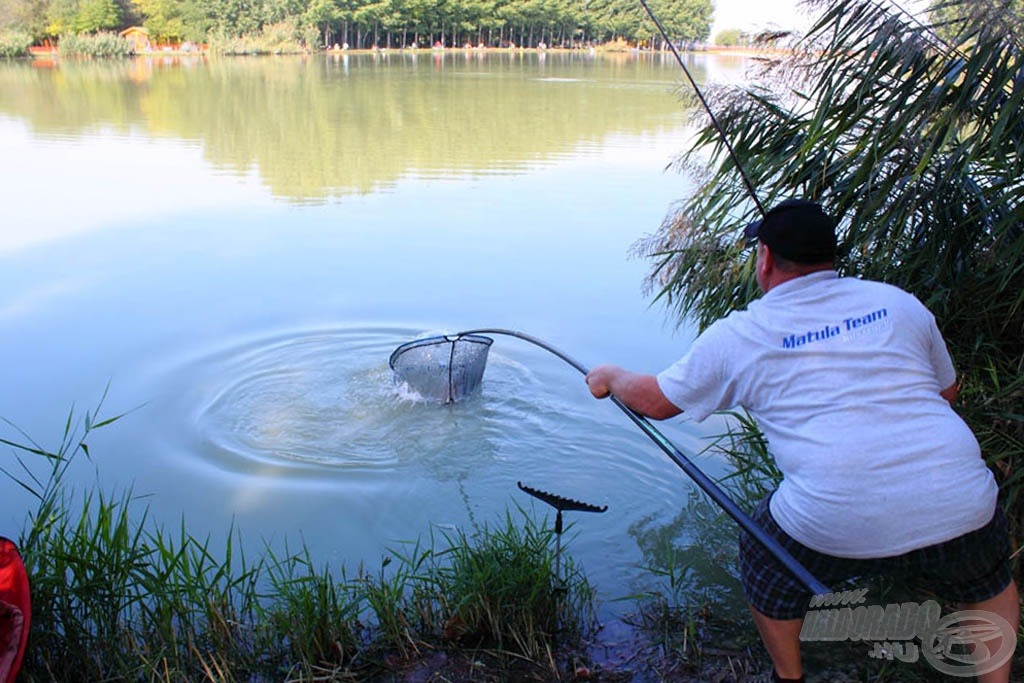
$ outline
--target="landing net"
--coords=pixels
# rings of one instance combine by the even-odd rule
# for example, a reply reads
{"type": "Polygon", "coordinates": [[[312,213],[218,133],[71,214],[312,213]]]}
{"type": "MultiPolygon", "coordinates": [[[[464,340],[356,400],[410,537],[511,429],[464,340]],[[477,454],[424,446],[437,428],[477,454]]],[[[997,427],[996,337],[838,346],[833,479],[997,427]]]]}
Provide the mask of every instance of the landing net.
{"type": "Polygon", "coordinates": [[[481,384],[492,339],[483,335],[467,334],[462,335],[430,337],[406,343],[396,348],[388,360],[397,384],[403,384],[410,390],[426,400],[448,403],[459,401],[473,394],[481,384]]]}

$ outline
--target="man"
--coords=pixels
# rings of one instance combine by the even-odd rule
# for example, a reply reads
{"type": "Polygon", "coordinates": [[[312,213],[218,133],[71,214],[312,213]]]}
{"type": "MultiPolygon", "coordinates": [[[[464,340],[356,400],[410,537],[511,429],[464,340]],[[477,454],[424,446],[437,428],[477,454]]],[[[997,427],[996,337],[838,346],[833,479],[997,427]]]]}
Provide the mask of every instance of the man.
{"type": "MultiPolygon", "coordinates": [[[[914,297],[891,285],[838,276],[834,268],[836,241],[834,222],[814,202],[788,199],[746,228],[746,237],[757,243],[756,278],[764,296],[706,328],[683,358],[658,375],[642,374],[607,365],[594,368],[585,379],[597,399],[613,395],[642,415],[662,420],[684,412],[701,421],[713,412],[741,406],[755,417],[784,478],[777,488],[751,516],[817,578],[832,586],[851,578],[882,574],[921,577],[940,595],[967,608],[995,613],[1017,628],[1020,606],[1010,572],[1007,524],[996,504],[997,485],[972,433],[951,407],[958,391],[953,366],[932,314],[914,297]]],[[[775,680],[803,680],[799,636],[810,598],[809,591],[757,542],[741,533],[740,562],[744,588],[756,626],[775,667],[775,680]]],[[[980,678],[984,681],[1009,681],[1010,662],[980,678]]]]}

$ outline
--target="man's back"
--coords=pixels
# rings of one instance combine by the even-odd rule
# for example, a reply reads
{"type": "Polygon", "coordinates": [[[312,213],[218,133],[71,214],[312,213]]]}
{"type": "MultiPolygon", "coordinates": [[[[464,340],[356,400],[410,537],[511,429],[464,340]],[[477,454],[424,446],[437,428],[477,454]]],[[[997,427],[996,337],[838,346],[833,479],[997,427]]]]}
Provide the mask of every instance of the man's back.
{"type": "Polygon", "coordinates": [[[837,277],[834,271],[820,271],[784,282],[742,311],[733,314],[708,328],[681,364],[658,376],[664,395],[697,420],[712,411],[742,405],[757,419],[785,479],[771,501],[772,513],[784,530],[802,543],[818,551],[845,557],[873,557],[895,555],[952,538],[984,525],[991,516],[996,493],[994,478],[980,457],[978,445],[972,433],[939,393],[956,380],[952,365],[930,312],[912,296],[890,285],[837,277]]]}

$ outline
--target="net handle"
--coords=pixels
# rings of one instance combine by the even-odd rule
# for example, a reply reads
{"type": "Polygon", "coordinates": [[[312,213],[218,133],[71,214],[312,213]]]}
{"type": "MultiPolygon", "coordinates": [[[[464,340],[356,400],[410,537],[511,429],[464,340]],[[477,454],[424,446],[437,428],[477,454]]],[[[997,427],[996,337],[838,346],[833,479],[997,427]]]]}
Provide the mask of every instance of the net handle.
{"type": "MultiPolygon", "coordinates": [[[[618,407],[650,438],[725,512],[745,531],[755,538],[764,547],[815,595],[823,595],[831,592],[830,588],[817,579],[784,548],[747,515],[724,491],[651,424],[648,419],[634,411],[614,396],[610,396],[611,401],[618,407]]],[[[495,334],[514,337],[538,346],[563,360],[584,375],[588,373],[587,368],[572,357],[537,337],[518,331],[498,328],[468,330],[451,336],[457,338],[465,335],[482,334],[495,334]]]]}

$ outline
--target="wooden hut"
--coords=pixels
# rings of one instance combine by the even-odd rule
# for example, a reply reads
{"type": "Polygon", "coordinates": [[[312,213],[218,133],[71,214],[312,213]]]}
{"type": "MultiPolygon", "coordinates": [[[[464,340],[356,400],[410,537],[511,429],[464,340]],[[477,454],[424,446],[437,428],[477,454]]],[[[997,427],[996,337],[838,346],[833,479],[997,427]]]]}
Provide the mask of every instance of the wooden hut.
{"type": "Polygon", "coordinates": [[[119,36],[127,39],[132,42],[136,53],[148,52],[151,48],[149,33],[144,27],[136,26],[132,26],[120,32],[119,36]]]}

